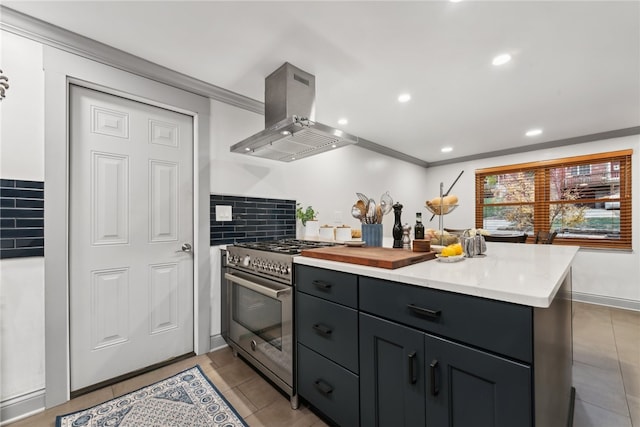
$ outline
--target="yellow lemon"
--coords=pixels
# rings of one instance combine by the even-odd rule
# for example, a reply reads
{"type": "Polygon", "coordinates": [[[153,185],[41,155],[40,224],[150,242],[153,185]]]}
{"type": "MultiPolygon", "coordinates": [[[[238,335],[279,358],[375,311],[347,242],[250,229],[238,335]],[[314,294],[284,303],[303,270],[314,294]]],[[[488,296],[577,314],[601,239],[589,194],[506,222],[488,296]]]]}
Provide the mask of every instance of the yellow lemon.
{"type": "Polygon", "coordinates": [[[446,257],[450,256],[454,256],[456,254],[454,248],[448,246],[444,248],[443,247],[441,254],[441,255],[446,257]]]}
{"type": "Polygon", "coordinates": [[[457,243],[452,245],[454,249],[455,253],[455,255],[459,255],[463,254],[463,249],[461,244],[459,243],[457,243]]]}

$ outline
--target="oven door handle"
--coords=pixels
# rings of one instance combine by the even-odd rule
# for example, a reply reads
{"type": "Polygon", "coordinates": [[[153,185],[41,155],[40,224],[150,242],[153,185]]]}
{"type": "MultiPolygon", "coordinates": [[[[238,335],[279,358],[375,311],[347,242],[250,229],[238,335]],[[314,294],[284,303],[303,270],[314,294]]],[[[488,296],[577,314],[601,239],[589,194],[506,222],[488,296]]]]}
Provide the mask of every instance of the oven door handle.
{"type": "Polygon", "coordinates": [[[291,287],[286,287],[282,289],[273,289],[256,283],[234,275],[230,273],[225,273],[225,277],[226,279],[243,287],[247,288],[256,292],[274,299],[279,299],[281,295],[287,294],[291,291],[291,287]]]}

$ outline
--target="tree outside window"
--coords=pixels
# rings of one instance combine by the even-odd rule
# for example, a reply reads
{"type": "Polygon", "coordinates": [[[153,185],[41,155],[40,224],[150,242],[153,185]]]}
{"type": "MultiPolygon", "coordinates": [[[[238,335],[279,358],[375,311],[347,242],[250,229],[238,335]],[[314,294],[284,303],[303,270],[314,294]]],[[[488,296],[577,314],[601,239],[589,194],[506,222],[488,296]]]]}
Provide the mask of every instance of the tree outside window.
{"type": "Polygon", "coordinates": [[[532,236],[538,231],[558,231],[556,243],[577,244],[587,247],[600,247],[631,248],[631,149],[626,151],[491,168],[476,171],[476,227],[486,229],[493,233],[512,232],[525,232],[532,236]]]}

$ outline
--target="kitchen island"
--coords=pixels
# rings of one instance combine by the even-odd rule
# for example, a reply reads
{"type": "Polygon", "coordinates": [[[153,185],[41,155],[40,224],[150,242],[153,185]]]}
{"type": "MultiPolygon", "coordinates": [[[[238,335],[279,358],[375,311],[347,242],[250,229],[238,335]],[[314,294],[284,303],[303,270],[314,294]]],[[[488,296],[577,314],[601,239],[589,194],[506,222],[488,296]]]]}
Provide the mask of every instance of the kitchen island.
{"type": "Polygon", "coordinates": [[[497,243],[488,242],[486,255],[450,264],[434,260],[392,270],[299,256],[295,258],[296,282],[297,391],[300,396],[339,425],[570,426],[573,412],[571,310],[571,266],[578,247],[497,243]]]}

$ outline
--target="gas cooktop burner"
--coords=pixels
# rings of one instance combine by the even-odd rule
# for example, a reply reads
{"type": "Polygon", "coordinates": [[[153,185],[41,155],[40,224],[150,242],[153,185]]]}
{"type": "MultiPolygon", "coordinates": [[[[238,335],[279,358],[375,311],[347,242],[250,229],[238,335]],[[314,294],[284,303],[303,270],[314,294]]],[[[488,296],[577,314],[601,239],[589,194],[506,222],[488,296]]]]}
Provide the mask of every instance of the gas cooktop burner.
{"type": "Polygon", "coordinates": [[[334,246],[334,243],[329,242],[311,241],[291,239],[283,239],[285,240],[270,241],[235,243],[234,246],[239,247],[263,251],[273,252],[285,254],[293,254],[291,255],[299,254],[304,249],[309,249],[323,247],[334,246]]]}

